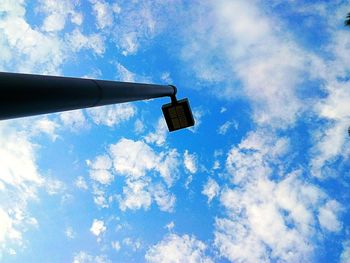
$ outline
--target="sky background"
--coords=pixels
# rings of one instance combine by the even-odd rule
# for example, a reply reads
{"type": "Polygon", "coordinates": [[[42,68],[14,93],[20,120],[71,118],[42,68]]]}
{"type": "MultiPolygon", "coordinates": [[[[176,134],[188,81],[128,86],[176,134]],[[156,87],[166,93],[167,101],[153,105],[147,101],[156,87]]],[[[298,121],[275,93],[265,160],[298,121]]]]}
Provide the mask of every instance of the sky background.
{"type": "Polygon", "coordinates": [[[188,96],[197,124],[189,129],[168,133],[161,112],[161,105],[170,102],[167,98],[60,113],[0,122],[0,262],[302,262],[350,262],[350,161],[350,141],[347,131],[350,121],[350,29],[344,28],[344,20],[350,9],[350,1],[294,1],[270,0],[165,1],[49,0],[25,1],[0,0],[0,70],[5,71],[176,85],[178,89],[178,99],[188,96]]]}

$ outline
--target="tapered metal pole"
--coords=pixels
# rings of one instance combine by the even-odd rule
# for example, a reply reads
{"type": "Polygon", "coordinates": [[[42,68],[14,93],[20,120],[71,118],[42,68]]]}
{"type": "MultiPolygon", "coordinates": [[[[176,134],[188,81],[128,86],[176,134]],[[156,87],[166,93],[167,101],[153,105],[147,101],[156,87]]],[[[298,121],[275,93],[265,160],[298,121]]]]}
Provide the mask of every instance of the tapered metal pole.
{"type": "Polygon", "coordinates": [[[176,93],[176,87],[169,85],[161,85],[134,83],[113,81],[74,78],[50,76],[10,73],[0,73],[0,120],[64,111],[92,107],[134,101],[169,96],[174,98],[176,93]]]}

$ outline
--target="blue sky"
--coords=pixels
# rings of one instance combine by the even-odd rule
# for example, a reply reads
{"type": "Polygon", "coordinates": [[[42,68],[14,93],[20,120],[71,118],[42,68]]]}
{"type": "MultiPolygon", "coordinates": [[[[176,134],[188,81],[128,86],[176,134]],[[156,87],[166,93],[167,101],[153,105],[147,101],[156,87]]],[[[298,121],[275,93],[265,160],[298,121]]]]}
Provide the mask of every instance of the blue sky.
{"type": "Polygon", "coordinates": [[[161,106],[170,100],[166,98],[4,121],[0,122],[0,261],[9,262],[350,262],[349,168],[350,145],[347,129],[350,124],[350,32],[343,24],[346,15],[350,10],[350,1],[282,1],[278,0],[158,1],[56,0],[20,1],[0,0],[0,70],[5,71],[177,85],[179,98],[189,97],[196,121],[196,127],[168,134],[161,112],[161,106]]]}

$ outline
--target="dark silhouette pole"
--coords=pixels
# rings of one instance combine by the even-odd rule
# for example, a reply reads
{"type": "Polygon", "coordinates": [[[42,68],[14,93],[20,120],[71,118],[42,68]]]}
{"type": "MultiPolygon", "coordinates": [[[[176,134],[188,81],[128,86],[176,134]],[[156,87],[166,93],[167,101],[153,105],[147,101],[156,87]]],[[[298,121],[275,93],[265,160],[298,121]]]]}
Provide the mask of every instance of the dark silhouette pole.
{"type": "Polygon", "coordinates": [[[105,105],[119,103],[169,96],[176,102],[176,87],[169,85],[161,85],[134,83],[88,79],[49,76],[11,73],[0,73],[0,120],[64,111],[105,105]]]}
{"type": "Polygon", "coordinates": [[[350,28],[350,12],[349,12],[346,17],[345,23],[344,21],[345,26],[349,26],[350,28]]]}

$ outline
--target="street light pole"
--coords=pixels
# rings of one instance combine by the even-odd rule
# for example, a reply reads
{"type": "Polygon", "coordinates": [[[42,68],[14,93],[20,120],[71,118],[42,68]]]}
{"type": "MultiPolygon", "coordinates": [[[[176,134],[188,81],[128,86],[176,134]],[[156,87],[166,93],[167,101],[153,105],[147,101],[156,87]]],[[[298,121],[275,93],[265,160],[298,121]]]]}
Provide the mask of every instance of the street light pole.
{"type": "Polygon", "coordinates": [[[163,105],[162,109],[169,131],[173,131],[189,127],[194,125],[194,121],[188,100],[184,99],[177,101],[176,96],[177,90],[175,86],[169,85],[160,85],[124,82],[76,78],[49,76],[0,72],[0,120],[10,119],[42,114],[86,108],[133,101],[149,99],[168,96],[171,97],[171,103],[163,105]]]}
{"type": "Polygon", "coordinates": [[[119,103],[141,100],[167,96],[175,98],[176,90],[174,86],[135,83],[112,81],[49,76],[11,73],[0,73],[0,120],[64,111],[105,105],[119,103]]]}

